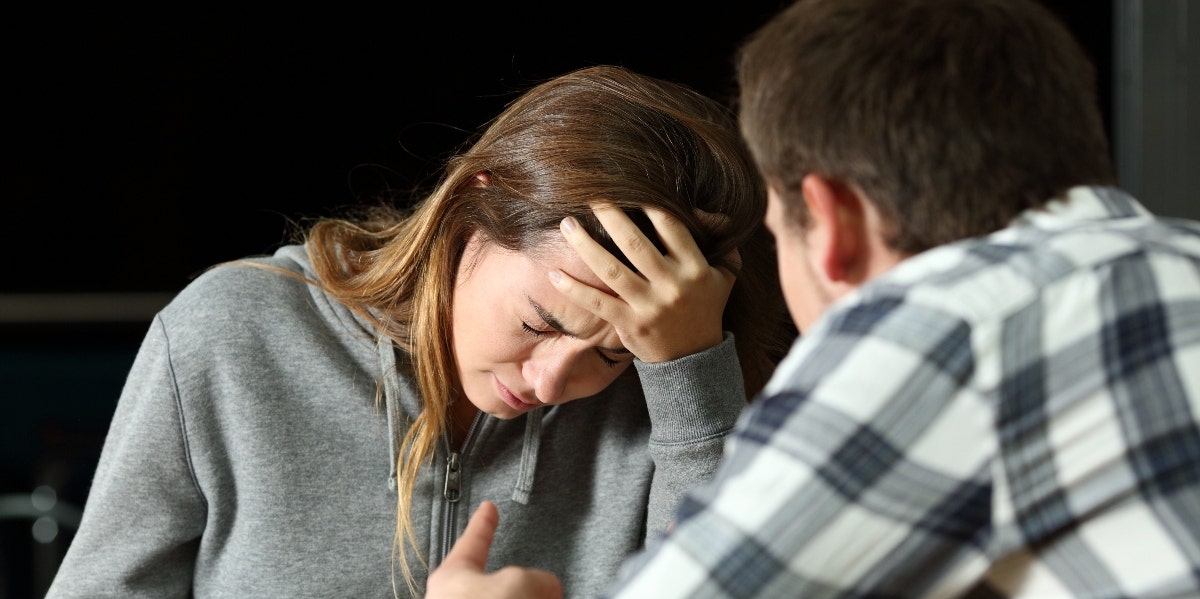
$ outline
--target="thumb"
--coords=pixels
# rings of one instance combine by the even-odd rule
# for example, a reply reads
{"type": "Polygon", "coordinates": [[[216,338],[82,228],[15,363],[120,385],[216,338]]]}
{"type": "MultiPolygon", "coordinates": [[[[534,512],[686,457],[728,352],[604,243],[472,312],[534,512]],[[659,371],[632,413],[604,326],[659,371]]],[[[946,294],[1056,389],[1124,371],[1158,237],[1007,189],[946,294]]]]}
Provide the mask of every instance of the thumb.
{"type": "Polygon", "coordinates": [[[499,521],[498,509],[491,501],[483,501],[475,511],[461,537],[456,541],[451,550],[443,561],[444,565],[463,567],[471,567],[480,572],[484,571],[488,559],[488,555],[499,521]]]}

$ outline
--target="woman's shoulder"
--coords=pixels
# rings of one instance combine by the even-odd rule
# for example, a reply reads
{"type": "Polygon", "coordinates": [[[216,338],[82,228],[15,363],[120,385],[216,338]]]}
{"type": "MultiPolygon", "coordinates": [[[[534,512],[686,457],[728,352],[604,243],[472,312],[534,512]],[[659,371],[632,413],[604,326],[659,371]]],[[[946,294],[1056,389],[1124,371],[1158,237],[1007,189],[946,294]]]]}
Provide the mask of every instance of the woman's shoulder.
{"type": "Polygon", "coordinates": [[[255,256],[219,263],[209,267],[197,276],[176,295],[169,307],[189,311],[198,309],[215,310],[241,307],[247,303],[274,302],[287,302],[295,296],[306,295],[308,263],[301,247],[297,253],[298,246],[285,246],[271,255],[255,256]]]}
{"type": "Polygon", "coordinates": [[[207,269],[179,292],[159,315],[165,327],[178,331],[185,330],[207,335],[237,333],[266,328],[300,329],[317,327],[326,328],[334,321],[344,319],[345,309],[337,305],[321,291],[312,274],[303,246],[288,245],[268,256],[251,257],[217,264],[207,269]]]}

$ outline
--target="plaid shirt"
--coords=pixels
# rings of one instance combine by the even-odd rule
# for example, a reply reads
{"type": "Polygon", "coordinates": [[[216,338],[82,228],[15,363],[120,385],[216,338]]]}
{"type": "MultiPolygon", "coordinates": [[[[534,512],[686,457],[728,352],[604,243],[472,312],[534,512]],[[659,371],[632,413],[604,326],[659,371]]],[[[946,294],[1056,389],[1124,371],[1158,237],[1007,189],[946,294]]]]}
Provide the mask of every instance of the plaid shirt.
{"type": "Polygon", "coordinates": [[[1200,225],[1157,218],[1116,188],[1078,188],[991,236],[948,245],[914,256],[837,304],[793,348],[762,395],[746,410],[728,443],[717,479],[688,495],[679,511],[675,531],[628,564],[613,597],[936,597],[973,596],[1200,597],[1200,225]]]}

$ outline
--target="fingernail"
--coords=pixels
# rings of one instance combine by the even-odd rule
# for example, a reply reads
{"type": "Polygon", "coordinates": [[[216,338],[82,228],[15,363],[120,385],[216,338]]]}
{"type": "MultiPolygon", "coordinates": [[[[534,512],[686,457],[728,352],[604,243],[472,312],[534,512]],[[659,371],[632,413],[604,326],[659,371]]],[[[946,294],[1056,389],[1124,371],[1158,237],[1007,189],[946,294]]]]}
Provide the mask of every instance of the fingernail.
{"type": "Polygon", "coordinates": [[[552,282],[552,283],[557,284],[561,282],[562,278],[561,272],[557,270],[549,271],[548,275],[552,282]]]}
{"type": "Polygon", "coordinates": [[[561,226],[564,231],[568,233],[574,231],[577,225],[576,221],[573,217],[569,216],[564,218],[561,222],[561,226]]]}

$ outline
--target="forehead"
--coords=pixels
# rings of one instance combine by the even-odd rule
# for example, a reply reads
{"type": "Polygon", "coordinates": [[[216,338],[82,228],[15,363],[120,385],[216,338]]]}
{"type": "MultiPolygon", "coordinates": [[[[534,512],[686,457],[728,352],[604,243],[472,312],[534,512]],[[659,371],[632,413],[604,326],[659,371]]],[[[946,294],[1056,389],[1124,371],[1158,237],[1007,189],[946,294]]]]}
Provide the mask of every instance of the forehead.
{"type": "MultiPolygon", "coordinates": [[[[559,239],[545,242],[528,253],[531,260],[541,268],[544,276],[552,269],[558,269],[578,280],[611,295],[615,294],[595,273],[569,244],[564,239],[559,239]]],[[[616,261],[614,257],[608,256],[606,260],[616,261]]]]}
{"type": "MultiPolygon", "coordinates": [[[[475,270],[481,268],[487,271],[487,275],[507,279],[513,283],[522,282],[540,288],[544,286],[554,293],[559,294],[549,283],[548,274],[551,270],[560,270],[575,279],[611,295],[616,295],[587,265],[562,237],[555,232],[529,249],[518,251],[509,250],[484,240],[479,234],[472,236],[460,266],[460,275],[476,276],[475,270]]],[[[607,260],[616,260],[610,256],[607,260]]]]}
{"type": "MultiPolygon", "coordinates": [[[[469,306],[478,314],[492,314],[509,318],[513,311],[527,319],[535,312],[543,319],[550,318],[574,336],[589,339],[612,333],[610,325],[573,301],[551,283],[548,274],[553,269],[561,270],[582,283],[614,295],[575,253],[564,240],[540,245],[536,250],[511,251],[490,243],[480,243],[469,249],[459,273],[455,294],[455,306],[469,306]]],[[[608,347],[619,347],[619,341],[611,338],[596,341],[608,347]]]]}

